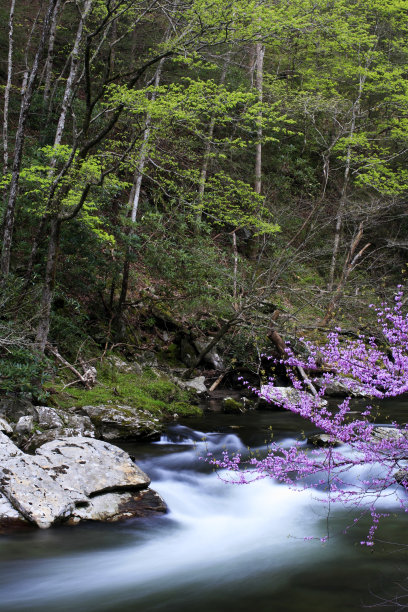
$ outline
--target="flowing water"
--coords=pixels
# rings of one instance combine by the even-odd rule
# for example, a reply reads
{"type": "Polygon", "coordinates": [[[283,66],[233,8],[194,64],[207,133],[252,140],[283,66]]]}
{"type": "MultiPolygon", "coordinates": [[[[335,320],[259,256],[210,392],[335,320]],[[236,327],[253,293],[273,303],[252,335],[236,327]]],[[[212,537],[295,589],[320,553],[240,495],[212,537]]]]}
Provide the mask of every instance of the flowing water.
{"type": "MultiPolygon", "coordinates": [[[[327,534],[327,508],[309,491],[296,492],[269,479],[246,485],[225,484],[200,457],[209,451],[220,454],[224,448],[245,452],[248,446],[264,451],[273,431],[274,439],[289,445],[305,425],[298,417],[284,412],[251,412],[239,417],[217,413],[187,424],[171,426],[159,442],[148,445],[127,445],[125,449],[137,457],[137,463],[152,477],[152,487],[162,495],[169,507],[168,515],[111,525],[87,525],[32,532],[4,537],[0,541],[0,611],[50,611],[235,612],[247,610],[289,612],[361,610],[365,605],[375,605],[386,611],[385,600],[402,594],[408,570],[408,517],[400,512],[391,497],[387,509],[397,513],[382,524],[379,535],[381,541],[373,550],[358,544],[366,534],[370,523],[364,521],[344,535],[344,528],[353,522],[353,516],[343,509],[331,509],[329,525],[330,540],[324,544],[318,539],[327,534]],[[312,535],[317,540],[304,540],[312,535]]],[[[391,407],[403,415],[408,402],[394,402],[391,407]]]]}

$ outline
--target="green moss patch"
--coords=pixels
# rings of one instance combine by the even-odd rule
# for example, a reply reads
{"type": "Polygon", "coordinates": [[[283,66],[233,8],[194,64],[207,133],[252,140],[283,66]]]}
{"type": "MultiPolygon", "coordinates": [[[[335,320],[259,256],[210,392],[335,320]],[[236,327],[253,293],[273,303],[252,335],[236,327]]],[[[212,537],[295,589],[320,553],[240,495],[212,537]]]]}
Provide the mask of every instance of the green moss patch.
{"type": "Polygon", "coordinates": [[[54,391],[53,400],[56,405],[62,408],[80,407],[88,405],[96,406],[101,405],[125,405],[136,409],[150,412],[154,416],[166,418],[177,414],[181,416],[198,416],[203,412],[193,402],[193,397],[190,391],[181,389],[165,377],[158,377],[149,370],[142,374],[128,373],[122,373],[112,368],[101,367],[98,372],[97,383],[93,389],[87,390],[79,386],[72,386],[63,391],[64,383],[50,383],[54,391]]]}

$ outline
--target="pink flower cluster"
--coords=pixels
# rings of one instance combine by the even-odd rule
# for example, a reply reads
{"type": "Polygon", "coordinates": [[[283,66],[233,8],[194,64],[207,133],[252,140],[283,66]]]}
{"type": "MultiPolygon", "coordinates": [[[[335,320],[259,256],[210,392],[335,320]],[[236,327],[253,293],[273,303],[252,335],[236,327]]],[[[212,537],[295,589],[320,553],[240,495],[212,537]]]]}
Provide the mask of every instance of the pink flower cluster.
{"type": "Polygon", "coordinates": [[[242,484],[269,477],[297,488],[313,488],[318,490],[322,501],[353,506],[372,515],[372,524],[367,537],[362,543],[371,547],[381,517],[386,515],[379,511],[380,502],[386,495],[398,500],[402,509],[408,512],[408,429],[393,423],[389,429],[377,428],[370,420],[374,409],[369,405],[356,418],[350,408],[351,396],[356,393],[368,398],[382,399],[398,396],[408,391],[408,314],[403,314],[403,292],[399,286],[393,307],[384,304],[375,310],[381,334],[379,338],[360,336],[354,340],[345,340],[339,329],[329,334],[325,346],[317,346],[310,342],[304,341],[308,351],[307,359],[300,359],[287,346],[287,358],[283,360],[296,392],[280,394],[272,379],[257,392],[262,398],[301,416],[325,434],[325,446],[318,449],[298,443],[287,449],[277,442],[271,444],[266,457],[245,459],[238,454],[231,456],[226,451],[221,459],[210,456],[206,459],[218,468],[233,472],[233,481],[242,484]],[[324,398],[328,384],[339,383],[350,392],[350,396],[335,407],[330,407],[324,398]],[[297,374],[301,368],[311,377],[306,381],[297,374]],[[311,394],[311,383],[318,386],[317,395],[311,394]],[[328,371],[319,378],[313,374],[323,369],[328,371]],[[400,473],[397,486],[395,474],[398,470],[400,473]]]}

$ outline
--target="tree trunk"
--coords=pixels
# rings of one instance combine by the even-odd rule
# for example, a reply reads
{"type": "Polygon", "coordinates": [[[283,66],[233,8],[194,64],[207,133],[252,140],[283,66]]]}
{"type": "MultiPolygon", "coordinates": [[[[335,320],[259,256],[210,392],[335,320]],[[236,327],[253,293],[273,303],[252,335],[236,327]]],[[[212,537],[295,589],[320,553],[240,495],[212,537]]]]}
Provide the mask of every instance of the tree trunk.
{"type": "Polygon", "coordinates": [[[40,62],[44,51],[46,40],[49,30],[51,17],[56,4],[59,0],[50,0],[44,20],[41,37],[33,63],[27,82],[21,104],[18,124],[16,134],[14,156],[11,181],[9,191],[9,198],[4,218],[3,241],[0,265],[0,274],[3,278],[9,274],[10,266],[11,249],[15,215],[15,210],[18,192],[18,188],[24,143],[25,139],[25,128],[31,104],[40,62]]]}
{"type": "Polygon", "coordinates": [[[255,169],[255,182],[254,186],[256,194],[260,195],[262,190],[262,139],[263,135],[262,120],[263,87],[263,67],[265,48],[261,43],[257,43],[256,48],[256,74],[255,83],[258,94],[258,101],[260,106],[258,115],[257,136],[256,150],[255,169]]]}
{"type": "MultiPolygon", "coordinates": [[[[151,117],[148,113],[146,118],[142,144],[140,150],[138,163],[134,174],[133,185],[129,199],[129,206],[131,210],[131,223],[135,226],[139,205],[141,188],[148,150],[151,130],[151,117]]],[[[121,319],[128,291],[130,267],[131,247],[127,246],[122,276],[122,286],[117,308],[116,317],[118,321],[121,319]]],[[[155,75],[154,86],[156,89],[159,85],[163,68],[164,61],[164,57],[159,63],[155,75]]],[[[152,93],[151,100],[154,101],[156,96],[155,89],[152,93]]],[[[134,231],[134,227],[130,227],[129,233],[130,237],[134,231]]]]}
{"type": "MultiPolygon", "coordinates": [[[[202,217],[202,205],[205,189],[206,182],[211,151],[216,119],[213,115],[210,121],[205,145],[199,185],[198,198],[198,202],[197,223],[200,224],[202,217]]],[[[222,85],[225,83],[226,76],[231,59],[231,52],[228,52],[220,77],[219,84],[222,85]]]]}
{"type": "MultiPolygon", "coordinates": [[[[262,145],[263,129],[262,124],[263,82],[263,68],[265,48],[259,41],[255,46],[256,61],[254,66],[255,74],[255,86],[257,91],[259,107],[257,122],[257,135],[255,155],[254,182],[254,190],[256,194],[260,195],[262,191],[262,145]]],[[[248,241],[248,247],[247,252],[250,259],[256,259],[259,248],[259,241],[257,237],[252,236],[248,241]]]]}
{"type": "MultiPolygon", "coordinates": [[[[73,48],[71,52],[71,65],[69,74],[67,79],[59,118],[54,143],[54,148],[61,144],[68,109],[71,103],[73,95],[73,91],[76,81],[79,64],[79,52],[82,39],[85,22],[92,5],[92,0],[86,0],[83,12],[80,19],[73,48]]],[[[56,164],[54,159],[52,164],[52,165],[56,164]]]]}
{"type": "Polygon", "coordinates": [[[51,88],[52,72],[54,56],[54,46],[55,42],[58,19],[59,12],[60,8],[61,0],[57,0],[54,10],[51,23],[49,39],[47,56],[45,64],[45,78],[43,98],[44,102],[44,108],[47,109],[50,96],[51,88]]]}
{"type": "Polygon", "coordinates": [[[8,171],[8,114],[10,93],[12,76],[12,66],[14,35],[14,20],[15,0],[12,0],[10,9],[9,22],[9,45],[8,50],[7,73],[7,80],[4,95],[4,107],[3,130],[3,174],[6,175],[8,171]]]}

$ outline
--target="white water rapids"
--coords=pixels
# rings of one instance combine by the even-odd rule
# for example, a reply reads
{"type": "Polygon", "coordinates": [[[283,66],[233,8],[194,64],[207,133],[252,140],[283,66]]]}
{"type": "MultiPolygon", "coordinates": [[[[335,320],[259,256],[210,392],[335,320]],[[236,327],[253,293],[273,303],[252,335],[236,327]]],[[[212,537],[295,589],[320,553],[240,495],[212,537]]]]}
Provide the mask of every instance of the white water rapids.
{"type": "Polygon", "coordinates": [[[302,574],[329,564],[337,565],[365,555],[340,537],[324,545],[318,541],[305,541],[303,537],[312,536],[319,538],[325,535],[327,508],[308,491],[297,492],[268,478],[249,485],[226,484],[198,458],[210,451],[218,455],[226,448],[237,451],[246,449],[239,437],[232,433],[206,435],[184,427],[175,425],[169,437],[164,437],[139,464],[152,478],[152,488],[158,491],[168,504],[169,514],[163,517],[129,522],[116,526],[99,526],[68,528],[4,538],[0,580],[0,611],[73,611],[78,612],[139,610],[143,612],[161,611],[168,612],[200,611],[225,612],[248,609],[248,601],[256,601],[259,612],[321,609],[306,589],[308,598],[301,598],[302,603],[282,601],[281,597],[302,574]]]}

